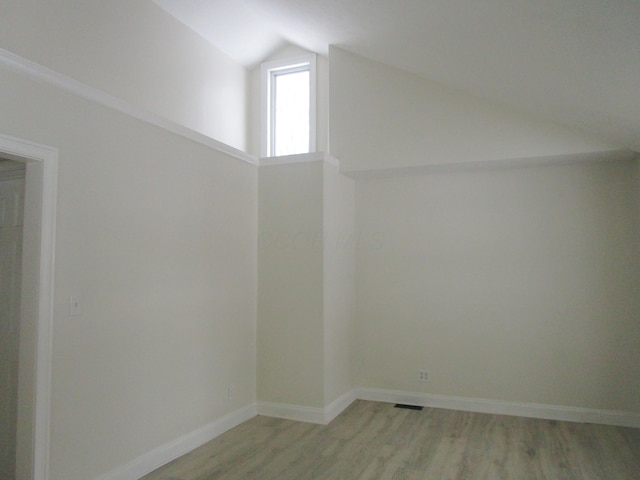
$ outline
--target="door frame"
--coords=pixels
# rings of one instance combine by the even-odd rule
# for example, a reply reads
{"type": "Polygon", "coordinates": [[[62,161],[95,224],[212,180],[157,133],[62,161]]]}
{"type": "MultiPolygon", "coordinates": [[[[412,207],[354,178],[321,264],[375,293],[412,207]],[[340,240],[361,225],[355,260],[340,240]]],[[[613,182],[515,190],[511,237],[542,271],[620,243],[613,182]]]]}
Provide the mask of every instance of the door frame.
{"type": "Polygon", "coordinates": [[[20,338],[18,436],[17,455],[17,477],[38,480],[49,480],[49,455],[52,365],[52,341],[56,210],[57,188],[58,152],[55,148],[0,134],[0,155],[26,164],[24,216],[24,230],[23,273],[21,300],[21,327],[26,326],[25,335],[20,338]]]}

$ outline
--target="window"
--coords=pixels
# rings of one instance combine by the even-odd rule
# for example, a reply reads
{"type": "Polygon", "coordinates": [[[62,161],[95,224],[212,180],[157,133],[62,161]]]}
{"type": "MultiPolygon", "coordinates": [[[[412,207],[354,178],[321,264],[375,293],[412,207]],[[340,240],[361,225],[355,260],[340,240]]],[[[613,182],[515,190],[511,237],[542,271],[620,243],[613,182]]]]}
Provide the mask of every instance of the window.
{"type": "Polygon", "coordinates": [[[262,135],[261,156],[277,156],[307,153],[315,150],[315,54],[303,57],[285,61],[266,63],[262,65],[262,135]]]}

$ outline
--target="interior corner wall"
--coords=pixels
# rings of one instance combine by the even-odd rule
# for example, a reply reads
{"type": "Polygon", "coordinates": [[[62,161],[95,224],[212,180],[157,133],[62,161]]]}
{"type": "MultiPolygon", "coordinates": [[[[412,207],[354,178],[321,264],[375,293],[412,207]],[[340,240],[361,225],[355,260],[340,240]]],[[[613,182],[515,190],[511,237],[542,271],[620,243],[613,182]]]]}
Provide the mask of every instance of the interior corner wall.
{"type": "Polygon", "coordinates": [[[126,101],[134,106],[166,118],[241,150],[246,149],[246,72],[244,68],[149,0],[139,1],[96,1],[54,0],[43,2],[38,0],[3,1],[0,10],[0,48],[27,59],[126,101]]]}
{"type": "Polygon", "coordinates": [[[323,350],[323,161],[259,167],[258,192],[258,297],[257,400],[263,402],[318,408],[324,408],[323,350]]]}
{"type": "Polygon", "coordinates": [[[342,172],[349,172],[430,165],[451,164],[562,155],[609,150],[614,148],[584,133],[572,130],[561,125],[483,100],[412,74],[370,60],[332,46],[329,53],[330,71],[330,152],[340,159],[342,172]]]}
{"type": "Polygon", "coordinates": [[[355,181],[340,174],[336,166],[323,160],[304,163],[264,166],[259,168],[258,221],[258,306],[257,393],[258,401],[288,407],[324,408],[352,390],[351,365],[354,345],[355,257],[355,181]]]}
{"type": "Polygon", "coordinates": [[[467,171],[356,181],[356,226],[360,236],[373,241],[362,243],[356,251],[357,385],[370,388],[472,398],[640,413],[640,275],[637,161],[604,161],[592,163],[467,171]],[[427,369],[432,377],[429,383],[417,382],[418,369],[427,369]]]}
{"type": "Polygon", "coordinates": [[[324,208],[323,255],[324,328],[324,406],[327,406],[353,389],[352,370],[355,324],[355,251],[358,240],[355,228],[355,181],[339,173],[338,167],[325,161],[323,171],[324,208]]]}
{"type": "Polygon", "coordinates": [[[0,69],[0,133],[60,149],[59,156],[52,360],[50,480],[93,480],[255,402],[255,369],[257,262],[257,169],[250,164],[25,77],[0,69]],[[82,297],[82,315],[69,316],[69,298],[73,295],[82,297]],[[227,390],[233,384],[235,396],[228,399],[227,390]]]}

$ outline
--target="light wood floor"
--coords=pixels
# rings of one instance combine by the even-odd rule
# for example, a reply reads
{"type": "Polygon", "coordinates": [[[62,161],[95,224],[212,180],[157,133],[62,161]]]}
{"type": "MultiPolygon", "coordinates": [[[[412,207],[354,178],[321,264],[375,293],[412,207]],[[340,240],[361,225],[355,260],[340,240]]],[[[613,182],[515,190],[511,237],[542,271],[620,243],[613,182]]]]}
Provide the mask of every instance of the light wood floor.
{"type": "Polygon", "coordinates": [[[635,429],[433,409],[418,411],[396,409],[391,404],[363,401],[356,401],[328,426],[323,426],[258,416],[147,476],[143,480],[375,480],[482,480],[516,479],[583,480],[601,479],[612,480],[640,479],[640,429],[635,429]]]}

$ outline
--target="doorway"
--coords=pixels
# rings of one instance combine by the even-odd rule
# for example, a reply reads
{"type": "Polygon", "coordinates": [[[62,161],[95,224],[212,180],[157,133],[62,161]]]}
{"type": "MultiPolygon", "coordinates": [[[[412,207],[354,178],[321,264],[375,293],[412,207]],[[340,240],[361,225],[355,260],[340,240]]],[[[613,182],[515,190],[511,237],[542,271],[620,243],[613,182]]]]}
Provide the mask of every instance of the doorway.
{"type": "Polygon", "coordinates": [[[24,198],[26,166],[22,163],[0,158],[0,480],[11,480],[16,478],[17,419],[18,412],[18,380],[21,283],[24,198]]]}
{"type": "Polygon", "coordinates": [[[3,167],[22,177],[21,181],[13,183],[4,201],[4,222],[8,228],[2,235],[7,244],[2,260],[2,269],[13,270],[10,281],[3,280],[0,302],[5,301],[12,304],[5,310],[15,315],[1,333],[12,331],[13,343],[9,342],[7,348],[7,380],[0,380],[17,387],[17,391],[7,395],[7,419],[0,420],[12,426],[6,436],[6,447],[1,452],[12,458],[2,467],[12,475],[6,478],[46,480],[48,476],[51,363],[51,333],[53,306],[53,276],[58,153],[56,149],[0,134],[0,156],[3,167]],[[3,298],[5,288],[13,282],[11,301],[3,298]],[[14,364],[17,354],[17,369],[14,364]],[[18,299],[13,297],[19,291],[18,299]],[[11,357],[8,352],[13,349],[11,357]]]}

